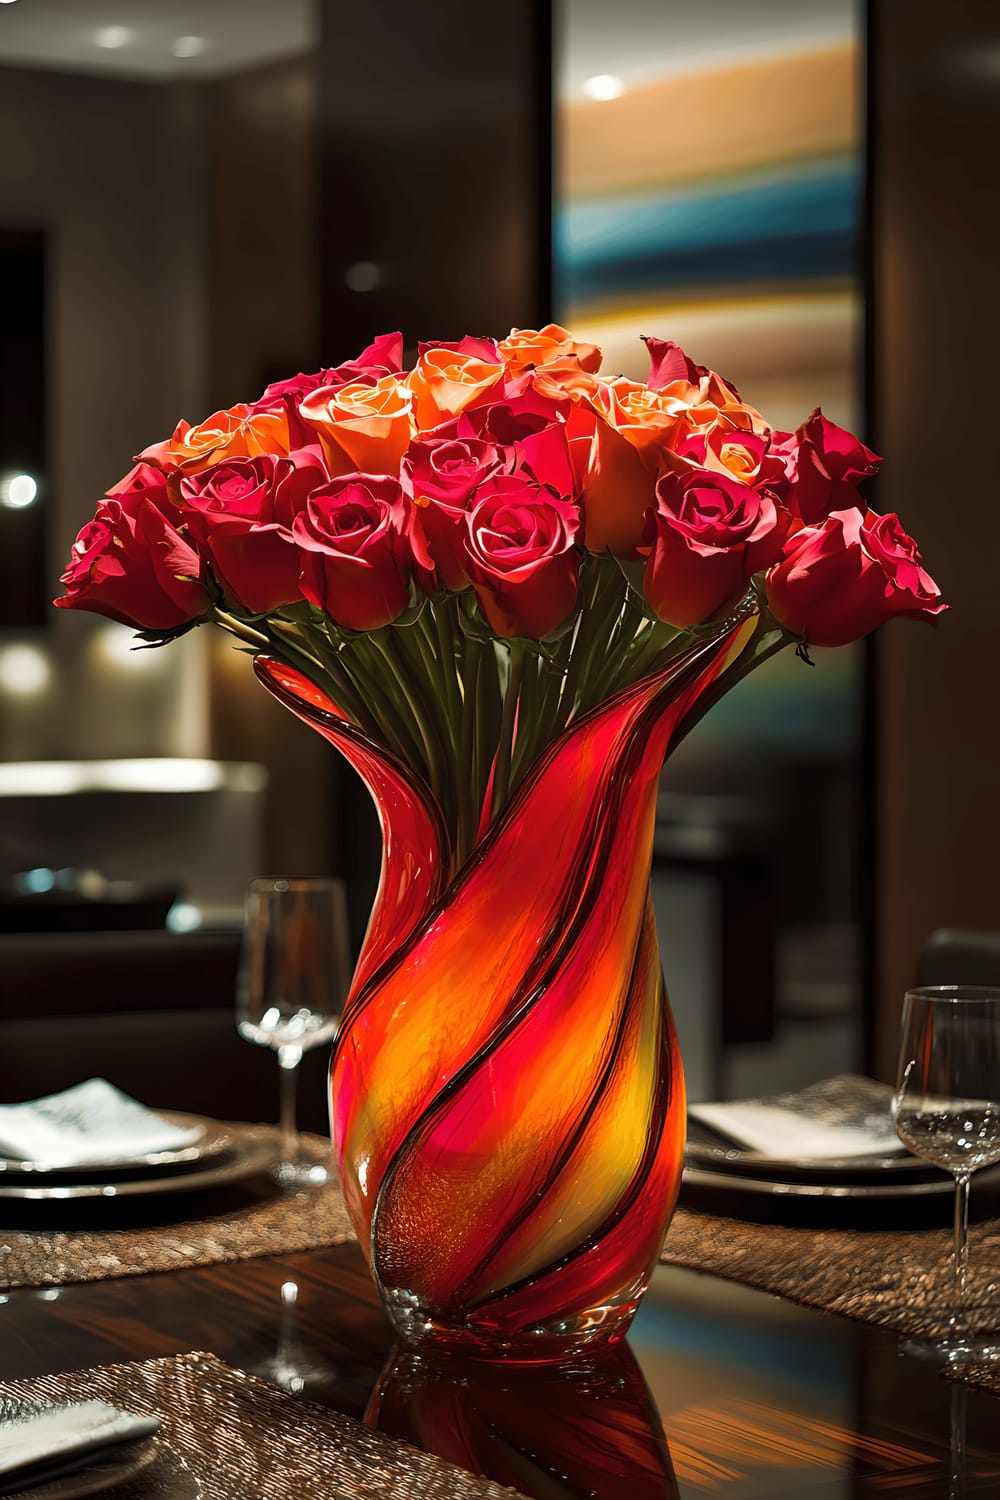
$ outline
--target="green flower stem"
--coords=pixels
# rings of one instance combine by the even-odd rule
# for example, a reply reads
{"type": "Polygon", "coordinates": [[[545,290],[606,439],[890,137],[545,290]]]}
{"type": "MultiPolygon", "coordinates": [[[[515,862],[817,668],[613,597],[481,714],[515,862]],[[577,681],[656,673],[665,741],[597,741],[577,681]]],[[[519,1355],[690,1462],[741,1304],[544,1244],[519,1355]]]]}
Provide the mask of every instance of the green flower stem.
{"type": "Polygon", "coordinates": [[[407,710],[415,728],[423,762],[421,770],[440,806],[445,803],[445,783],[440,756],[433,731],[423,705],[419,683],[415,684],[416,691],[412,690],[405,664],[400,661],[390,627],[385,627],[381,630],[371,633],[369,639],[388,667],[390,680],[397,691],[396,701],[407,710]]]}
{"type": "Polygon", "coordinates": [[[213,611],[213,618],[223,629],[249,644],[262,648],[266,647],[270,644],[268,636],[255,629],[247,622],[242,620],[226,611],[216,607],[213,611]]]}
{"type": "Polygon", "coordinates": [[[514,744],[516,714],[524,673],[525,643],[515,638],[509,641],[509,668],[503,696],[503,705],[494,776],[491,815],[492,822],[506,804],[509,796],[511,761],[514,744]]]}

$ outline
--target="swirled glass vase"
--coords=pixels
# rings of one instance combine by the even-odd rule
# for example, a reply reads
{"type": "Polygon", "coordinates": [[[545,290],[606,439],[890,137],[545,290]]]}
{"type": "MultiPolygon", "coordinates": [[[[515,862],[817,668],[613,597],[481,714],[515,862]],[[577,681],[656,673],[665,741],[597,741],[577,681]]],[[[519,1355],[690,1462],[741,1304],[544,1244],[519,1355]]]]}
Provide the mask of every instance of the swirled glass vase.
{"type": "Polygon", "coordinates": [[[487,1357],[562,1360],[592,1341],[614,1340],[625,1332],[656,1264],[679,1187],[686,1124],[683,1071],[664,983],[648,890],[658,779],[665,752],[738,651],[742,622],[732,622],[584,715],[550,742],[460,869],[451,872],[437,805],[390,754],[344,720],[323,692],[289,666],[258,656],[256,673],[274,695],[340,749],[360,772],[377,804],[384,836],[382,880],[331,1063],[333,1137],[346,1204],[390,1319],[403,1342],[487,1357]]]}

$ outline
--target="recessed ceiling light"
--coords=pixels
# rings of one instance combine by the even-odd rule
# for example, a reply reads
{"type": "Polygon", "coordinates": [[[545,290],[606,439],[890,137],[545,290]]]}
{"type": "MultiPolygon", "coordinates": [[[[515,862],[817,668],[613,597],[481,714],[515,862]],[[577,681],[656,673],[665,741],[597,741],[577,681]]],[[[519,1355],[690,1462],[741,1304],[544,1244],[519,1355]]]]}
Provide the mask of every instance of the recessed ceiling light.
{"type": "Polygon", "coordinates": [[[583,88],[588,97],[597,100],[610,100],[623,95],[625,85],[622,79],[616,75],[602,75],[591,76],[584,83],[583,88]]]}
{"type": "Polygon", "coordinates": [[[206,38],[197,36],[183,36],[175,39],[171,45],[171,52],[176,58],[183,59],[198,57],[204,53],[208,44],[206,38]]]}
{"type": "Polygon", "coordinates": [[[122,48],[129,45],[135,38],[135,32],[126,26],[107,26],[97,31],[94,35],[95,44],[99,47],[112,50],[122,48]]]}

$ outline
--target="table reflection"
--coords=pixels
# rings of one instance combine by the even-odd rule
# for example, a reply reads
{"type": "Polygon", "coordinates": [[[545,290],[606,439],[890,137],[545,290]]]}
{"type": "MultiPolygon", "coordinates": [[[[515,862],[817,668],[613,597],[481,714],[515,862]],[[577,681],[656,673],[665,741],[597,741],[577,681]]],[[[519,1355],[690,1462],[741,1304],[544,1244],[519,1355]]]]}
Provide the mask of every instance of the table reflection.
{"type": "Polygon", "coordinates": [[[679,1492],[660,1416],[635,1357],[622,1342],[567,1366],[497,1364],[432,1358],[394,1347],[379,1377],[365,1416],[368,1424],[468,1470],[510,1487],[535,1500],[616,1500],[627,1493],[631,1500],[679,1500],[679,1492]]]}

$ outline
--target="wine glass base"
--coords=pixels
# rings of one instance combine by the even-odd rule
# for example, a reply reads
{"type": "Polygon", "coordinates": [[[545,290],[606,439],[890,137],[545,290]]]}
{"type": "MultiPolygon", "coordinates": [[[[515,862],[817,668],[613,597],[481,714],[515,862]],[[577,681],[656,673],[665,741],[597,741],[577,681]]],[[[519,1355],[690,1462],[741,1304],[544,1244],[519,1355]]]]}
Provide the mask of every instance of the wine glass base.
{"type": "Polygon", "coordinates": [[[900,1344],[901,1354],[944,1367],[951,1366],[987,1364],[1000,1361],[1000,1333],[993,1332],[984,1334],[947,1335],[939,1339],[923,1338],[913,1338],[905,1340],[900,1344]]]}
{"type": "Polygon", "coordinates": [[[284,1189],[295,1190],[324,1185],[329,1179],[330,1174],[327,1167],[317,1162],[303,1160],[281,1162],[274,1169],[272,1174],[275,1181],[284,1189]]]}

